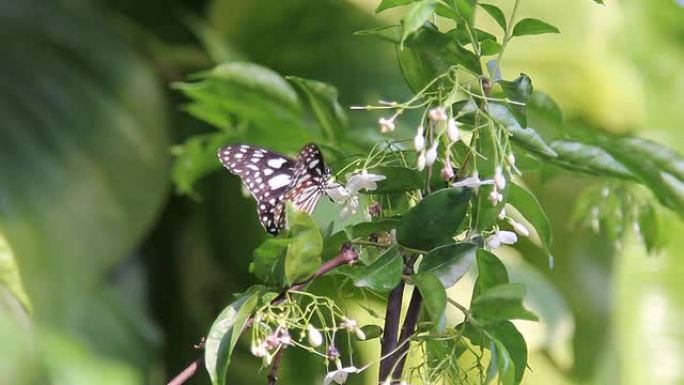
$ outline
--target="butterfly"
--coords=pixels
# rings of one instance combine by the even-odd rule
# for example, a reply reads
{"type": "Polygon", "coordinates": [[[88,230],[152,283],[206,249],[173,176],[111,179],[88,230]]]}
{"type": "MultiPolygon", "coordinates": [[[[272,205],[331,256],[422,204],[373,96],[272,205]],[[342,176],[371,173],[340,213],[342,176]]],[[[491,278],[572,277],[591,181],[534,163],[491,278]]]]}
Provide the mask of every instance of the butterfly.
{"type": "Polygon", "coordinates": [[[217,154],[222,165],[232,173],[239,176],[246,187],[257,202],[257,210],[260,222],[266,231],[275,236],[285,227],[285,206],[287,201],[292,202],[296,208],[311,214],[321,196],[325,193],[330,175],[330,171],[326,166],[321,152],[316,144],[311,143],[302,147],[295,159],[260,147],[241,144],[231,145],[220,148],[217,154]]]}

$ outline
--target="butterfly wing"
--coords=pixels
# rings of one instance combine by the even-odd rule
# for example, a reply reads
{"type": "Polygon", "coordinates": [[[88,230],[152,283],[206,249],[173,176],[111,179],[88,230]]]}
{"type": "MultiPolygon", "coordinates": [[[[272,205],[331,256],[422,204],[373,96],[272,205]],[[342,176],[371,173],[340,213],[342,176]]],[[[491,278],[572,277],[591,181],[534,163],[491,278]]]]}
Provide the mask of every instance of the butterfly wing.
{"type": "Polygon", "coordinates": [[[257,209],[260,222],[266,231],[274,235],[278,233],[282,227],[281,223],[285,218],[281,219],[284,204],[283,200],[287,192],[291,190],[294,180],[296,162],[287,156],[258,147],[245,145],[231,145],[218,149],[218,156],[222,164],[232,173],[239,176],[257,202],[257,209]]]}
{"type": "Polygon", "coordinates": [[[300,150],[294,167],[295,183],[291,190],[286,195],[285,200],[292,201],[295,207],[310,214],[312,213],[319,199],[322,195],[326,187],[329,173],[320,150],[314,143],[305,146],[300,150]]]}

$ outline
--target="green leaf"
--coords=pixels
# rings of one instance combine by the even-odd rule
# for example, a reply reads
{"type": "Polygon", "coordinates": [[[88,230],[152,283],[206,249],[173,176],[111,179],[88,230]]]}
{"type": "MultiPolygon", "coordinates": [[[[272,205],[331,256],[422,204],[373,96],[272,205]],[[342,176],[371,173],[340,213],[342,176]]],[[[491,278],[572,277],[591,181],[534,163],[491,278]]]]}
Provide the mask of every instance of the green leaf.
{"type": "Polygon", "coordinates": [[[510,133],[513,140],[522,147],[535,154],[547,158],[555,158],[557,155],[553,149],[547,145],[538,133],[533,128],[523,128],[518,121],[507,107],[503,105],[495,103],[489,103],[488,110],[490,116],[503,125],[510,133]]]}
{"type": "Polygon", "coordinates": [[[354,35],[361,36],[375,37],[381,40],[388,41],[397,44],[401,44],[401,34],[402,30],[400,25],[396,25],[394,26],[390,26],[380,27],[364,30],[354,32],[354,35]]]}
{"type": "Polygon", "coordinates": [[[547,216],[539,202],[531,191],[520,185],[512,182],[508,197],[508,203],[512,204],[534,227],[541,240],[544,247],[547,251],[550,250],[552,239],[551,226],[547,216]]]}
{"type": "Polygon", "coordinates": [[[433,323],[433,329],[438,332],[444,331],[446,321],[444,313],[446,306],[447,298],[446,291],[437,277],[431,273],[424,272],[417,274],[412,277],[412,280],[416,287],[420,292],[423,299],[424,306],[433,323]]]}
{"type": "Polygon", "coordinates": [[[321,255],[323,247],[323,240],[317,225],[308,213],[296,209],[293,205],[288,202],[286,209],[286,220],[288,237],[290,241],[286,253],[284,265],[285,281],[287,285],[292,285],[307,279],[313,275],[321,264],[321,255]]]}
{"type": "Polygon", "coordinates": [[[507,23],[504,14],[499,7],[495,6],[497,5],[480,3],[479,5],[500,25],[503,31],[506,31],[507,27],[507,23]]]}
{"type": "Polygon", "coordinates": [[[498,285],[505,284],[509,282],[508,274],[505,266],[496,255],[483,249],[478,249],[477,252],[478,277],[473,289],[473,300],[480,294],[498,285]]]}
{"type": "Polygon", "coordinates": [[[226,381],[228,368],[234,347],[251,314],[259,301],[259,297],[258,293],[252,293],[243,295],[232,303],[222,311],[213,323],[209,331],[205,342],[204,355],[205,366],[209,374],[213,385],[224,385],[226,381]]]}
{"type": "Polygon", "coordinates": [[[602,0],[593,0],[594,2],[598,4],[605,5],[604,1],[602,0]]]}
{"type": "Polygon", "coordinates": [[[660,228],[657,214],[654,207],[651,205],[646,205],[640,209],[639,213],[638,222],[641,235],[645,246],[648,253],[652,253],[658,250],[661,245],[661,241],[660,228]]]}
{"type": "MultiPolygon", "coordinates": [[[[405,40],[403,50],[398,45],[396,51],[403,77],[412,91],[418,92],[428,85],[435,78],[447,72],[452,66],[459,65],[474,74],[481,74],[482,70],[479,58],[472,52],[460,45],[446,34],[439,32],[431,23],[419,29],[405,40]]],[[[451,87],[446,81],[438,82],[434,86],[443,85],[451,87]]]]}
{"type": "Polygon", "coordinates": [[[440,281],[445,288],[449,288],[458,282],[467,272],[474,261],[477,249],[477,245],[470,243],[458,243],[439,247],[432,250],[424,256],[420,264],[418,273],[428,272],[434,274],[440,281]]]}
{"type": "Polygon", "coordinates": [[[534,90],[528,102],[527,107],[531,114],[537,114],[546,121],[555,126],[560,126],[563,120],[563,116],[559,106],[548,94],[540,91],[534,90]]]}
{"type": "MultiPolygon", "coordinates": [[[[517,329],[510,321],[504,321],[488,326],[486,331],[494,336],[499,343],[498,350],[505,350],[513,364],[514,370],[514,374],[512,384],[520,384],[527,366],[527,348],[525,340],[521,333],[517,329]]],[[[500,367],[498,372],[503,373],[505,378],[511,375],[500,369],[506,369],[500,367]]]]}
{"type": "Polygon", "coordinates": [[[376,14],[388,9],[390,9],[395,7],[407,5],[419,0],[382,0],[380,4],[378,6],[375,11],[376,14]]]}
{"type": "Polygon", "coordinates": [[[471,190],[449,188],[440,190],[428,195],[408,212],[402,218],[397,228],[397,239],[400,245],[420,250],[430,250],[436,247],[453,242],[453,238],[466,215],[467,205],[471,195],[471,190]]]}
{"type": "Polygon", "coordinates": [[[480,44],[480,51],[483,56],[486,56],[498,54],[501,50],[501,45],[494,40],[487,39],[487,40],[482,41],[480,44]]]}
{"type": "Polygon", "coordinates": [[[499,382],[503,385],[511,385],[515,384],[515,366],[510,356],[508,351],[502,343],[496,339],[494,339],[493,342],[496,347],[495,351],[496,355],[496,359],[499,382]]]}
{"type": "MultiPolygon", "coordinates": [[[[210,105],[210,108],[199,108],[189,109],[189,113],[201,113],[195,116],[209,122],[210,118],[200,114],[207,110],[212,111],[212,116],[219,114],[234,116],[243,121],[249,122],[249,129],[242,134],[242,139],[250,143],[259,144],[280,151],[298,150],[302,143],[313,140],[311,136],[301,129],[303,122],[303,112],[296,92],[285,79],[268,68],[247,62],[229,62],[218,66],[211,70],[195,76],[195,81],[173,84],[177,88],[192,100],[190,106],[210,105]],[[272,128],[278,126],[278,131],[272,128]]],[[[227,131],[236,134],[236,127],[227,131]]]]}
{"type": "MultiPolygon", "coordinates": [[[[366,341],[378,338],[382,335],[383,331],[382,327],[372,324],[368,324],[370,325],[365,325],[361,327],[361,330],[366,338],[361,341],[366,341]]],[[[358,337],[354,336],[356,337],[354,338],[358,340],[358,337]]]]}
{"type": "Polygon", "coordinates": [[[376,260],[371,264],[366,266],[354,273],[355,277],[354,281],[354,285],[358,287],[365,287],[380,291],[388,291],[396,287],[400,280],[403,272],[403,262],[398,247],[395,246],[387,250],[376,260]]]}
{"type": "Polygon", "coordinates": [[[516,23],[515,27],[513,29],[512,36],[517,36],[532,35],[548,33],[559,33],[560,31],[554,26],[540,20],[532,18],[525,18],[516,23]]]}
{"type": "Polygon", "coordinates": [[[524,284],[514,283],[508,283],[495,286],[479,294],[474,300],[470,309],[476,319],[481,322],[490,323],[506,320],[516,319],[531,320],[535,321],[538,320],[537,316],[524,308],[522,302],[526,290],[524,284]]]}
{"type": "Polygon", "coordinates": [[[607,176],[612,176],[624,179],[636,180],[635,176],[622,163],[617,160],[607,151],[600,147],[594,145],[568,140],[559,140],[551,143],[550,146],[558,155],[556,161],[560,165],[591,174],[607,176]]]}
{"type": "Polygon", "coordinates": [[[420,173],[416,170],[398,166],[386,166],[382,167],[377,167],[369,170],[369,173],[383,175],[387,178],[377,183],[377,188],[372,191],[362,191],[362,193],[373,194],[380,194],[395,193],[422,189],[424,185],[424,180],[420,173]]]}
{"type": "Polygon", "coordinates": [[[205,135],[194,136],[188,139],[185,143],[172,147],[171,151],[174,158],[172,173],[172,178],[178,194],[188,195],[194,198],[198,199],[199,197],[194,189],[194,185],[203,177],[213,171],[222,168],[216,157],[216,150],[231,140],[232,135],[222,132],[217,132],[205,135]]]}
{"type": "Polygon", "coordinates": [[[18,266],[15,257],[9,244],[0,231],[0,285],[4,286],[17,300],[28,314],[32,312],[32,308],[30,300],[24,288],[18,266]]]}
{"type": "Polygon", "coordinates": [[[345,111],[339,103],[337,89],[329,84],[314,80],[311,80],[293,76],[285,77],[302,90],[308,98],[308,101],[318,121],[324,129],[324,135],[327,139],[332,140],[342,135],[348,124],[348,118],[345,111]]]}
{"type": "Polygon", "coordinates": [[[530,78],[524,74],[520,74],[519,77],[512,81],[499,80],[498,83],[501,87],[506,97],[510,100],[517,103],[521,103],[524,105],[509,103],[509,108],[518,122],[519,122],[521,127],[527,127],[526,106],[529,98],[532,93],[533,87],[530,78]]]}
{"type": "Polygon", "coordinates": [[[289,238],[279,238],[268,238],[258,247],[254,251],[253,261],[250,265],[250,272],[254,274],[258,279],[268,285],[283,286],[283,272],[284,266],[282,263],[287,250],[288,246],[291,241],[289,238]]]}
{"type": "Polygon", "coordinates": [[[351,240],[366,238],[372,234],[384,231],[388,231],[397,227],[400,221],[398,217],[389,217],[385,218],[381,218],[372,222],[362,222],[346,228],[344,231],[340,231],[326,238],[323,254],[324,258],[329,258],[336,254],[340,249],[344,242],[351,240]]]}
{"type": "Polygon", "coordinates": [[[433,15],[438,1],[436,0],[421,0],[410,6],[404,15],[401,20],[402,28],[402,44],[409,35],[421,28],[426,21],[433,15]]]}

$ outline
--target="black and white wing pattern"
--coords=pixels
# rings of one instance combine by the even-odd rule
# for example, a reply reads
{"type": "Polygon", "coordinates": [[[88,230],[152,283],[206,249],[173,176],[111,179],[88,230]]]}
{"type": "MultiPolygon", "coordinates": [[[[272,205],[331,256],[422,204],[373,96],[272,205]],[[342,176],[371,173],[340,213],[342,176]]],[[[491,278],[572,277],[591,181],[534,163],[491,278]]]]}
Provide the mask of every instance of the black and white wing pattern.
{"type": "Polygon", "coordinates": [[[329,174],[320,151],[315,144],[310,144],[303,147],[295,160],[283,155],[262,148],[246,145],[233,145],[220,148],[218,152],[218,156],[222,164],[231,172],[241,177],[243,183],[257,201],[257,209],[260,222],[266,231],[275,235],[284,227],[285,221],[284,209],[286,200],[292,201],[297,208],[311,213],[325,188],[329,174]]]}

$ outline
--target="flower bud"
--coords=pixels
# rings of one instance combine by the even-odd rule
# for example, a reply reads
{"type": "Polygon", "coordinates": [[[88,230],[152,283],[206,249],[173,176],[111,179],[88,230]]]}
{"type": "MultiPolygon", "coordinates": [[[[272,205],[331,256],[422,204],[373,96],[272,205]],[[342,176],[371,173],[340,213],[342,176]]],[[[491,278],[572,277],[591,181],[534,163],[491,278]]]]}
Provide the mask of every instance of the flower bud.
{"type": "Polygon", "coordinates": [[[446,121],[448,118],[446,111],[446,108],[439,106],[441,107],[436,107],[432,109],[428,112],[428,115],[431,120],[436,122],[441,121],[446,121]]]}
{"type": "Polygon", "coordinates": [[[507,155],[507,159],[510,165],[513,166],[515,165],[516,160],[514,154],[512,152],[507,155]]]}
{"type": "Polygon", "coordinates": [[[502,208],[499,214],[498,215],[498,219],[503,220],[506,216],[506,212],[505,208],[502,208]]]}
{"type": "Polygon", "coordinates": [[[379,123],[381,127],[381,133],[386,133],[394,131],[395,129],[394,119],[392,118],[388,119],[384,118],[379,118],[379,123]]]}
{"type": "Polygon", "coordinates": [[[441,171],[441,176],[443,180],[448,181],[454,178],[454,174],[453,169],[449,160],[447,159],[441,171]]]}
{"type": "Polygon", "coordinates": [[[528,237],[530,234],[528,229],[522,224],[512,219],[508,219],[510,224],[513,228],[515,232],[522,236],[528,237]]]}
{"type": "Polygon", "coordinates": [[[422,171],[425,168],[426,164],[426,160],[425,153],[423,150],[419,155],[417,161],[417,169],[418,171],[422,171]]]}
{"type": "Polygon", "coordinates": [[[309,344],[313,347],[317,347],[322,345],[323,341],[323,337],[321,333],[315,328],[311,325],[308,325],[307,332],[308,330],[308,340],[309,344]]]}
{"type": "Polygon", "coordinates": [[[458,127],[458,123],[454,118],[450,118],[447,124],[447,135],[450,141],[453,143],[457,142],[460,138],[460,136],[458,127]]]}
{"type": "Polygon", "coordinates": [[[437,153],[438,141],[435,141],[431,147],[428,150],[425,157],[425,162],[427,166],[432,166],[436,160],[437,156],[437,153]]]}
{"type": "Polygon", "coordinates": [[[423,150],[424,148],[425,143],[425,139],[423,135],[423,130],[424,130],[422,126],[420,126],[417,131],[417,133],[415,137],[414,138],[414,147],[417,153],[423,150]]]}
{"type": "Polygon", "coordinates": [[[506,180],[502,172],[501,166],[497,166],[495,170],[495,174],[494,179],[496,187],[500,190],[504,190],[506,185],[506,180]]]}

